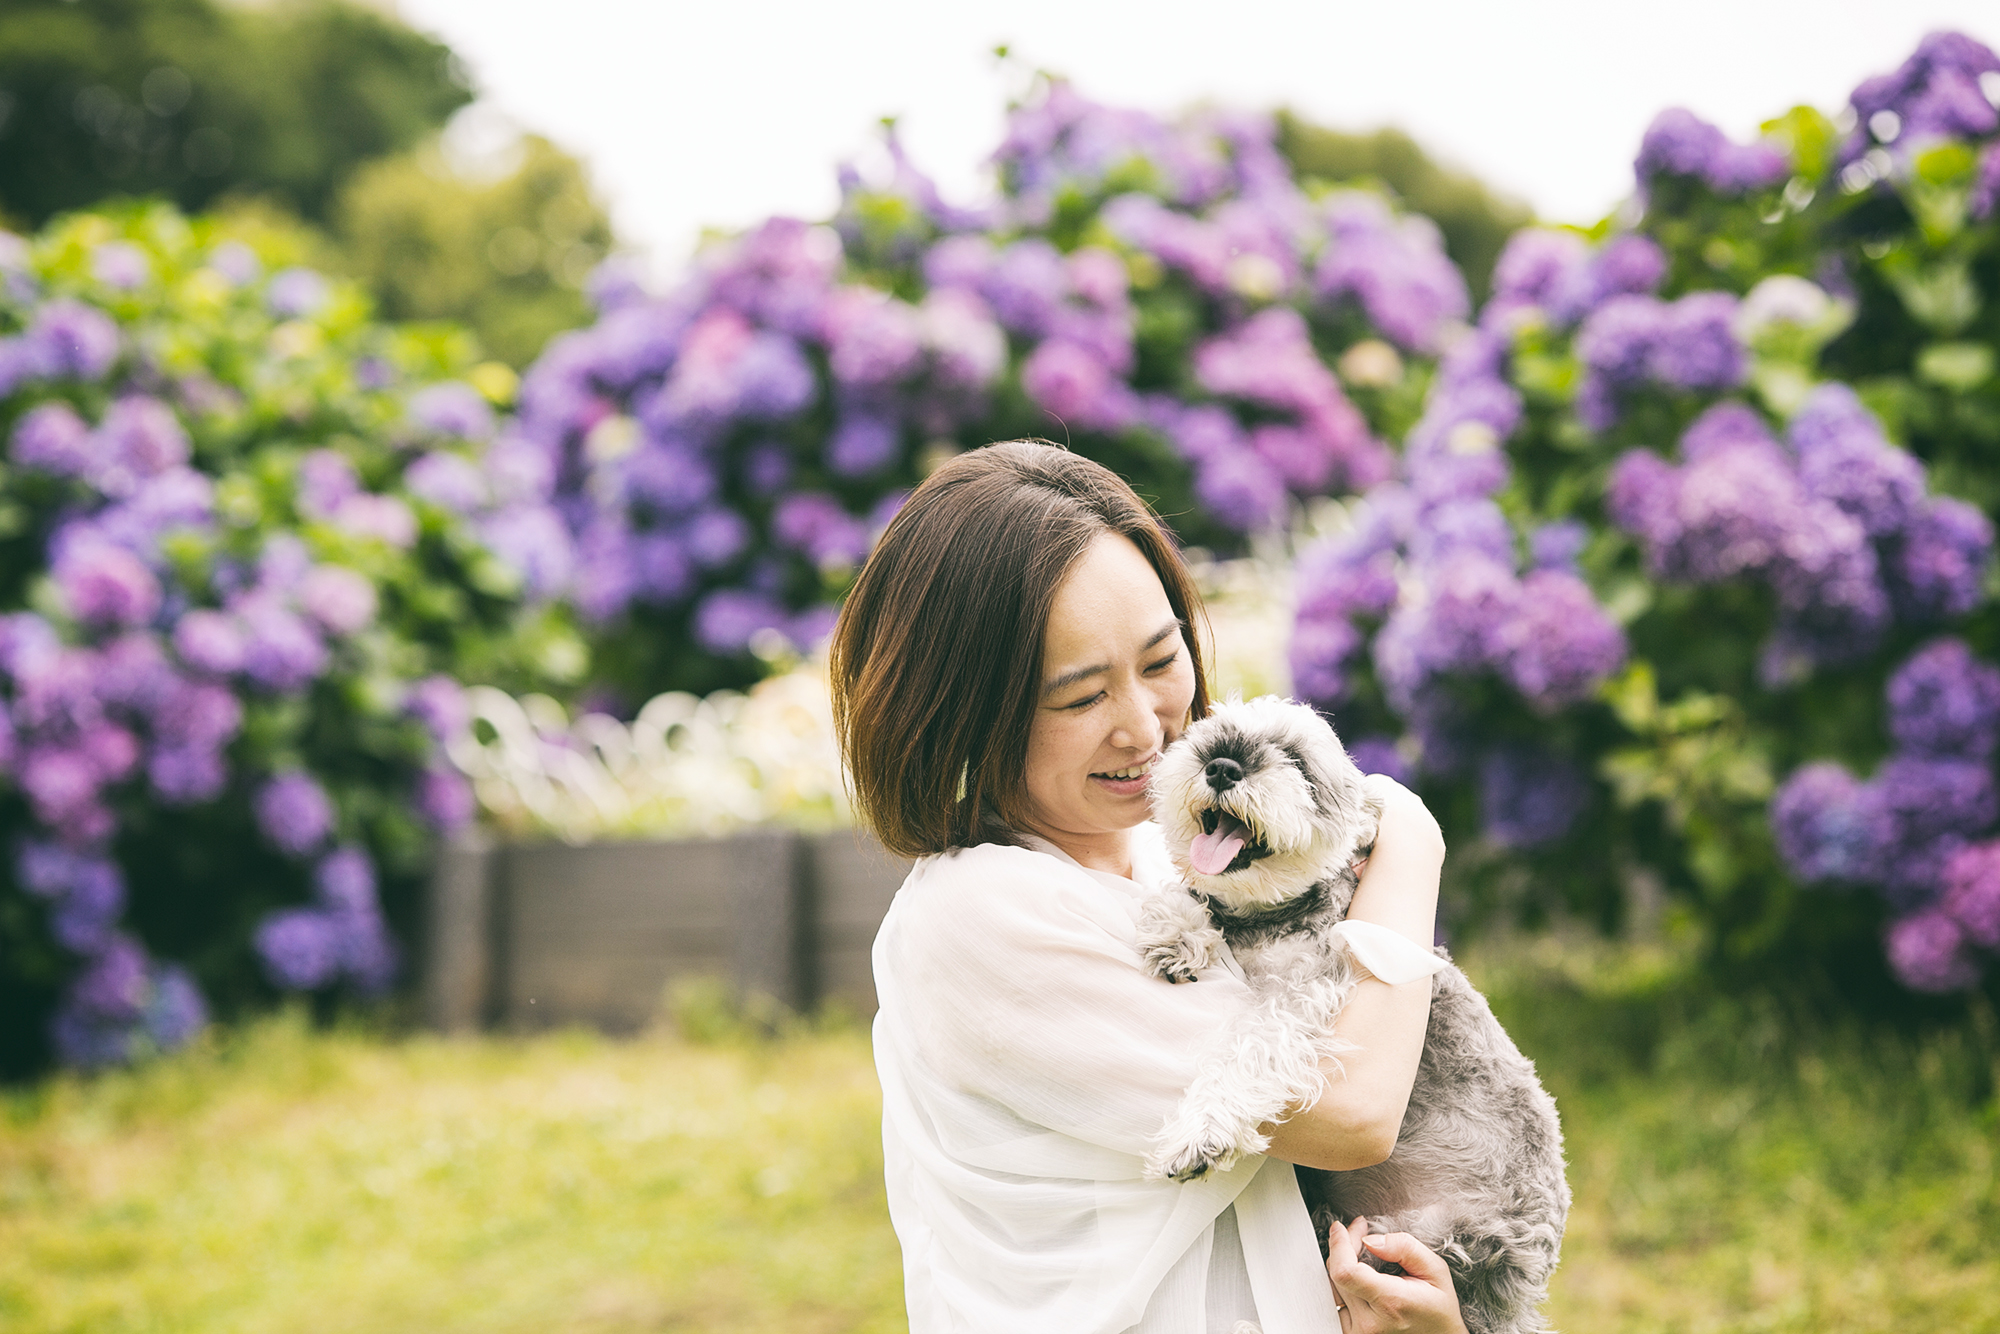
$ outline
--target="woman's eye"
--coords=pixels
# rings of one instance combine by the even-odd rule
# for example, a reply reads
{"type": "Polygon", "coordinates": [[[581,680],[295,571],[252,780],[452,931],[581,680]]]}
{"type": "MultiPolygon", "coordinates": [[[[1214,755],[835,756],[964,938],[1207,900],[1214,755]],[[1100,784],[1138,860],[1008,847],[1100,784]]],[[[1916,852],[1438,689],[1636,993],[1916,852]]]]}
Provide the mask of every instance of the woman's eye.
{"type": "Polygon", "coordinates": [[[1093,705],[1103,698],[1103,691],[1062,707],[1062,711],[1081,711],[1093,705]]]}
{"type": "Polygon", "coordinates": [[[1161,671],[1175,663],[1180,655],[1176,652],[1148,666],[1146,670],[1150,673],[1161,671]]]}

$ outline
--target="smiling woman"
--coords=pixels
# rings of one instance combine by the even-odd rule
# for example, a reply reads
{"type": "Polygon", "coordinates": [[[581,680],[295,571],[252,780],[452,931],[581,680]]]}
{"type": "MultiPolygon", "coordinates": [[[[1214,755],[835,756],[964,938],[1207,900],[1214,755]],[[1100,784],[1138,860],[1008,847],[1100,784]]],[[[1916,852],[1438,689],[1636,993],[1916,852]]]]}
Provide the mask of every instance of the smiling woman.
{"type": "MultiPolygon", "coordinates": [[[[875,1029],[889,1210],[902,1243],[911,1333],[1056,1329],[1084,1334],[1211,1334],[1256,1321],[1267,1334],[1403,1329],[1463,1333],[1449,1281],[1379,1276],[1354,1259],[1354,1242],[1335,1239],[1339,1307],[1290,1163],[1354,1169],[1386,1158],[1415,1075],[1429,1004],[1429,987],[1363,981],[1330,1035],[1346,1053],[1323,1096],[1262,1128],[1270,1147],[1189,1181],[1148,1180],[1143,1167],[1151,1142],[1231,1020],[1260,1001],[1240,972],[1218,964],[1177,987],[1143,969],[1136,938],[1142,905],[1177,882],[1147,798],[1154,765],[1209,704],[1195,633],[1200,604],[1166,530],[1124,482],[1102,466],[1042,442],[1009,442],[964,454],[933,473],[891,523],[858,578],[834,637],[830,664],[837,723],[859,810],[889,847],[917,860],[878,934],[872,955],[880,1004],[875,1029]],[[1394,1318],[1375,1320],[1377,1297],[1394,1318]]],[[[1442,841],[1418,799],[1391,784],[1376,845],[1350,914],[1430,942],[1442,841]]],[[[1370,1238],[1369,1247],[1417,1274],[1444,1268],[1410,1238],[1370,1238]]]]}

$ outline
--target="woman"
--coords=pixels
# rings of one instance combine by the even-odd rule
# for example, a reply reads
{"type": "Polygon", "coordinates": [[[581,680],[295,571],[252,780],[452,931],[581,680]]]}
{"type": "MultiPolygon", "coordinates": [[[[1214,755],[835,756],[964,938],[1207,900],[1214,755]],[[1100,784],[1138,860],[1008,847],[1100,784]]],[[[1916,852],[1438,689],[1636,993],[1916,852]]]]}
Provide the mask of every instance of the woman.
{"type": "MultiPolygon", "coordinates": [[[[1143,1179],[1146,1146],[1192,1078],[1204,1046],[1250,999],[1240,977],[1221,966],[1180,987],[1144,973],[1134,941],[1138,904],[1173,875],[1146,803],[1147,770],[1209,702],[1196,639],[1199,599],[1174,548],[1150,510],[1110,471],[1049,444],[1013,441],[960,455],[928,478],[890,525],[849,596],[831,648],[836,717],[859,808],[888,849],[918,860],[876,938],[874,963],[881,1006],[875,1029],[890,1211],[903,1247],[911,1331],[1208,1334],[1254,1320],[1266,1334],[1354,1334],[1383,1329],[1463,1331],[1446,1269],[1410,1237],[1374,1238],[1369,1247],[1417,1277],[1385,1277],[1355,1261],[1359,1235],[1336,1233],[1326,1275],[1290,1162],[1337,1170],[1380,1162],[1392,1149],[1422,1049],[1429,985],[1361,982],[1334,1030],[1352,1045],[1318,1101],[1269,1126],[1270,1152],[1185,1185],[1143,1179]]],[[[1350,913],[1430,944],[1443,845],[1436,823],[1413,794],[1383,779],[1384,821],[1350,913]]]]}

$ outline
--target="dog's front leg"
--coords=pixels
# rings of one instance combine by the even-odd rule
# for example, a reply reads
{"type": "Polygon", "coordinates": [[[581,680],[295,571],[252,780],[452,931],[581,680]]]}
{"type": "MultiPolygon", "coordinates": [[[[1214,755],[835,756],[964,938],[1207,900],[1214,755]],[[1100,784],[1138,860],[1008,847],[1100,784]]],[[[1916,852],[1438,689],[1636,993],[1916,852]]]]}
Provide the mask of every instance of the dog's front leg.
{"type": "Polygon", "coordinates": [[[1223,938],[1204,907],[1186,891],[1177,889],[1158,893],[1144,905],[1137,927],[1137,941],[1148,971],[1176,983],[1192,981],[1198,972],[1214,964],[1223,938]]]}
{"type": "Polygon", "coordinates": [[[1259,978],[1259,1000],[1232,1025],[1217,1056],[1206,1063],[1161,1132],[1145,1167],[1148,1177],[1190,1181],[1214,1169],[1226,1170],[1244,1153],[1264,1153],[1270,1142],[1257,1127],[1281,1118],[1288,1108],[1310,1106],[1325,1089],[1318,1061],[1342,1048],[1330,1033],[1331,1022],[1352,986],[1352,977],[1343,970],[1339,977],[1282,975],[1259,978]]]}

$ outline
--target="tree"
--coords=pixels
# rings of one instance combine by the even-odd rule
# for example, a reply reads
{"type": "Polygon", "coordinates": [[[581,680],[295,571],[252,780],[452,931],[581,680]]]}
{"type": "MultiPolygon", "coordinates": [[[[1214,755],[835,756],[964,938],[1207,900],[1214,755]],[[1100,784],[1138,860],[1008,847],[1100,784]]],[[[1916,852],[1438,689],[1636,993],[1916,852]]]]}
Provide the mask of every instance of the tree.
{"type": "Polygon", "coordinates": [[[0,208],[36,227],[55,214],[118,195],[162,195],[187,210],[200,210],[231,191],[269,194],[306,219],[322,222],[341,184],[359,164],[413,146],[472,98],[466,75],[446,46],[371,10],[339,0],[297,0],[261,10],[226,9],[210,0],[0,0],[0,208]]]}
{"type": "Polygon", "coordinates": [[[529,135],[522,140],[520,167],[498,181],[483,182],[455,173],[434,145],[360,168],[338,197],[332,219],[346,270],[377,293],[383,316],[391,320],[450,319],[470,325],[490,353],[520,368],[533,359],[553,333],[587,323],[593,313],[582,292],[583,279],[609,251],[613,239],[604,210],[591,196],[582,164],[545,139],[529,135]]]}

